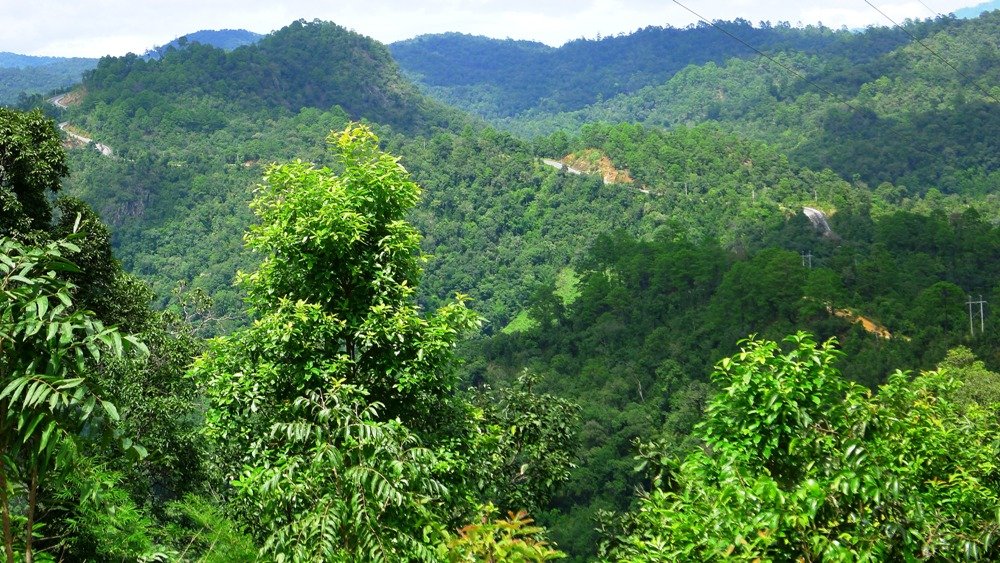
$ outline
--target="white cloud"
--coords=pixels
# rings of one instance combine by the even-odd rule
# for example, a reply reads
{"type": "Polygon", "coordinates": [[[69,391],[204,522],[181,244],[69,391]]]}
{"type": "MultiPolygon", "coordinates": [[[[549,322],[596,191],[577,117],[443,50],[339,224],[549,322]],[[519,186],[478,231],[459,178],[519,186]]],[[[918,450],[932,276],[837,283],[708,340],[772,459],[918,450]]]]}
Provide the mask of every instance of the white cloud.
{"type": "MultiPolygon", "coordinates": [[[[387,43],[425,33],[456,31],[502,38],[535,39],[555,46],[576,38],[615,35],[651,25],[672,25],[679,28],[694,22],[696,18],[672,2],[661,0],[376,0],[364,2],[335,2],[315,0],[101,0],[70,2],[61,0],[0,0],[0,13],[4,13],[4,32],[0,38],[0,50],[39,55],[82,56],[120,55],[128,51],[141,52],[186,33],[204,29],[241,28],[266,33],[298,19],[322,19],[334,22],[387,43]]],[[[890,25],[862,0],[835,3],[812,0],[791,3],[786,0],[688,0],[684,3],[708,19],[747,19],[755,23],[763,20],[814,23],[821,21],[829,27],[863,27],[871,24],[890,25]]],[[[933,16],[924,4],[943,14],[979,2],[972,0],[883,0],[875,3],[897,21],[933,16]]]]}

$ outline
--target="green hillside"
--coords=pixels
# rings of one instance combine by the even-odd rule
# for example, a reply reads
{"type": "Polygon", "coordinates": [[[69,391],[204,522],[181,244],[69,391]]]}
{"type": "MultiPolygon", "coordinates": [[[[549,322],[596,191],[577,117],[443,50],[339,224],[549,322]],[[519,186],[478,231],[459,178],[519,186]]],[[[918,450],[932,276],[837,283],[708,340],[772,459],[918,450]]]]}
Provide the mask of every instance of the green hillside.
{"type": "Polygon", "coordinates": [[[986,195],[997,182],[996,136],[991,133],[1000,118],[997,86],[999,12],[992,12],[886,53],[867,63],[859,63],[818,51],[787,51],[778,55],[778,63],[795,70],[798,76],[765,59],[731,59],[725,63],[688,67],[661,85],[651,86],[575,112],[552,115],[536,110],[504,123],[513,130],[528,134],[577,128],[592,121],[635,121],[666,127],[716,120],[726,127],[773,144],[797,162],[815,168],[829,167],[844,177],[858,177],[873,187],[885,182],[902,185],[920,194],[933,187],[942,192],[986,195]]]}
{"type": "Polygon", "coordinates": [[[46,94],[52,91],[66,88],[78,83],[84,72],[93,68],[97,63],[97,59],[46,57],[32,57],[10,53],[0,53],[0,105],[13,106],[24,96],[30,96],[38,94],[46,94]]]}
{"type": "MultiPolygon", "coordinates": [[[[745,141],[711,127],[667,133],[651,128],[595,126],[576,138],[535,146],[488,129],[442,129],[432,135],[383,135],[427,192],[413,218],[426,236],[424,248],[436,257],[428,265],[423,299],[430,307],[457,291],[469,294],[490,322],[488,332],[501,330],[520,310],[535,286],[578,257],[597,233],[619,228],[643,236],[669,226],[680,226],[700,238],[718,238],[730,247],[751,248],[769,226],[780,224],[807,203],[836,210],[863,195],[837,176],[798,168],[764,145],[745,141]],[[598,150],[635,177],[634,185],[604,184],[599,177],[563,174],[539,160],[585,149],[598,150]]],[[[250,219],[243,209],[251,186],[266,163],[299,154],[323,163],[323,156],[308,146],[311,139],[343,124],[348,117],[342,109],[254,109],[256,93],[231,101],[200,92],[224,86],[210,84],[175,94],[151,94],[145,85],[173,72],[176,54],[159,63],[120,60],[106,62],[85,85],[89,95],[68,117],[115,149],[121,160],[103,158],[94,151],[77,152],[79,171],[71,180],[71,189],[93,203],[115,227],[120,255],[127,268],[148,277],[161,297],[179,280],[207,289],[224,311],[239,304],[230,283],[236,270],[251,262],[239,249],[239,232],[250,219]],[[134,65],[123,79],[124,89],[107,87],[115,65],[134,65]]],[[[395,114],[378,105],[360,114],[376,121],[395,114]]],[[[452,119],[455,114],[439,108],[439,114],[408,113],[412,119],[452,119]]],[[[178,61],[195,65],[191,49],[178,61]]],[[[261,48],[279,49],[273,41],[260,43],[261,48]]],[[[418,96],[413,102],[437,107],[418,96]]]]}
{"type": "MultiPolygon", "coordinates": [[[[40,113],[0,112],[0,288],[0,408],[0,475],[10,479],[0,503],[31,538],[33,507],[46,534],[36,548],[68,560],[249,560],[478,561],[520,554],[525,561],[674,560],[993,560],[998,558],[1000,347],[1000,194],[997,190],[996,12],[969,21],[946,18],[860,32],[722,21],[807,78],[777,70],[710,26],[647,29],[622,37],[574,41],[561,48],[448,33],[386,46],[330,22],[300,21],[231,51],[192,42],[157,59],[105,56],[54,112],[64,132],[40,113]],[[982,93],[948,65],[980,81],[982,93]]],[[[12,551],[31,553],[33,543],[12,532],[3,539],[12,551]]]]}
{"type": "MultiPolygon", "coordinates": [[[[124,118],[132,118],[142,109],[147,116],[153,108],[170,106],[185,98],[231,106],[241,113],[260,111],[273,112],[281,110],[292,112],[308,107],[326,110],[337,104],[355,118],[363,117],[409,131],[425,130],[448,122],[448,112],[419,95],[414,87],[402,78],[385,47],[370,39],[330,23],[297,21],[257,42],[228,52],[206,45],[196,44],[170,53],[160,61],[147,61],[134,55],[105,59],[85,77],[83,84],[88,93],[82,109],[103,108],[124,112],[124,118]],[[358,73],[356,68],[365,68],[368,72],[358,73]]],[[[218,118],[206,114],[196,120],[204,128],[219,124],[218,118]]],[[[156,127],[161,123],[155,117],[144,128],[156,127]]]]}
{"type": "MultiPolygon", "coordinates": [[[[490,119],[508,118],[535,110],[546,114],[576,110],[624,94],[661,84],[689,65],[720,64],[732,58],[750,59],[757,55],[753,50],[705,23],[683,29],[651,26],[627,35],[572,41],[558,48],[522,41],[498,40],[459,34],[428,35],[392,44],[391,51],[403,69],[437,98],[490,119]]],[[[832,30],[821,26],[792,27],[786,22],[756,26],[745,20],[715,22],[748,44],[767,52],[796,52],[819,53],[831,58],[857,65],[866,63],[910,42],[909,33],[919,38],[959,24],[953,19],[911,23],[906,31],[888,28],[872,28],[862,33],[832,30]]]]}
{"type": "Polygon", "coordinates": [[[241,249],[241,232],[251,220],[246,204],[253,186],[269,163],[298,156],[323,162],[324,152],[316,147],[316,139],[354,119],[364,118],[414,134],[469,122],[461,114],[420,96],[399,74],[383,46],[333,24],[297,22],[252,45],[229,52],[197,44],[167,54],[162,60],[144,60],[135,56],[103,59],[97,68],[86,76],[80,90],[86,93],[81,103],[70,108],[62,118],[114,149],[115,158],[104,158],[96,152],[73,151],[76,172],[70,180],[70,190],[93,204],[115,228],[116,244],[127,268],[148,277],[162,299],[179,280],[209,289],[222,311],[238,311],[240,301],[231,284],[236,270],[250,264],[241,249]]]}
{"type": "MultiPolygon", "coordinates": [[[[951,218],[899,212],[873,220],[864,205],[840,211],[829,220],[836,238],[822,236],[805,217],[791,218],[759,233],[758,249],[741,253],[726,250],[716,242],[700,242],[683,235],[684,228],[662,230],[649,240],[637,240],[621,232],[601,235],[576,265],[576,290],[570,299],[561,298],[556,281],[539,290],[527,309],[531,324],[474,345],[469,378],[493,382],[512,379],[524,369],[540,375],[538,389],[575,400],[582,408],[581,446],[577,467],[543,519],[562,548],[575,555],[591,554],[601,538],[594,525],[604,511],[627,511],[636,500],[630,492],[646,483],[644,475],[632,472],[635,440],[653,444],[666,456],[684,455],[699,443],[690,437],[705,402],[718,390],[707,377],[717,361],[738,351],[734,344],[748,334],[778,340],[796,330],[808,330],[822,340],[833,337],[846,354],[837,363],[845,377],[871,388],[883,383],[893,368],[932,369],[951,347],[968,345],[995,364],[1000,359],[996,334],[970,339],[966,308],[967,292],[999,297],[1000,230],[973,210],[951,218]]],[[[604,514],[608,526],[615,519],[604,514]]]]}

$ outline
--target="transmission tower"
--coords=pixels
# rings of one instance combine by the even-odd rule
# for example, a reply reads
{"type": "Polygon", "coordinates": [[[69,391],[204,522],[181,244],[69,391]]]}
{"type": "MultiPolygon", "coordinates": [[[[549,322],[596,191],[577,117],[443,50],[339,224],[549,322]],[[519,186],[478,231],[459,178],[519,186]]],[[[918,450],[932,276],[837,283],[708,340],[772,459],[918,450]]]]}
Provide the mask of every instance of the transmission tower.
{"type": "Polygon", "coordinates": [[[970,325],[970,335],[974,337],[974,306],[978,305],[978,313],[980,318],[981,334],[983,334],[985,326],[984,323],[984,306],[986,302],[980,294],[978,301],[973,301],[973,297],[969,294],[967,304],[969,309],[970,325]]]}

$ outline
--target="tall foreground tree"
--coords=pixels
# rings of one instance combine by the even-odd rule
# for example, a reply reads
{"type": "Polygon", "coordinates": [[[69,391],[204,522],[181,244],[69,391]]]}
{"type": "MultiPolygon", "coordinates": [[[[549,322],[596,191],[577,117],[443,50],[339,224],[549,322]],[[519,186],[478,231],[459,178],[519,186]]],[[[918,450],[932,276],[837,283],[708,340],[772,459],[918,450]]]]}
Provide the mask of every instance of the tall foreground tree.
{"type": "Polygon", "coordinates": [[[220,447],[222,469],[235,486],[235,502],[243,507],[268,556],[283,560],[434,560],[433,548],[444,540],[446,522],[462,508],[464,492],[454,487],[469,468],[470,407],[456,395],[452,348],[461,333],[478,325],[479,318],[459,300],[430,315],[421,314],[412,301],[420,270],[419,236],[403,218],[416,202],[420,191],[394,157],[379,151],[377,138],[365,127],[354,125],[328,139],[343,168],[339,174],[299,161],[270,168],[251,205],[261,221],[246,236],[247,245],[264,255],[259,269],[240,278],[257,319],[251,327],[215,341],[193,369],[210,402],[207,431],[220,447]]]}
{"type": "Polygon", "coordinates": [[[629,561],[713,560],[730,557],[740,560],[824,561],[953,560],[997,560],[998,552],[1000,489],[1000,425],[996,404],[988,407],[961,397],[961,383],[941,370],[914,375],[898,372],[873,396],[867,389],[846,382],[832,365],[838,354],[830,341],[817,346],[810,336],[800,333],[786,339],[786,351],[775,342],[747,339],[738,354],[720,361],[712,377],[721,391],[710,404],[699,432],[707,447],[688,456],[678,467],[663,467],[658,479],[660,486],[641,502],[632,531],[611,554],[614,559],[629,561]]]}
{"type": "MultiPolygon", "coordinates": [[[[169,313],[157,313],[148,308],[153,295],[142,281],[124,271],[112,253],[110,230],[83,201],[63,197],[50,206],[50,194],[58,191],[67,169],[56,125],[37,112],[26,113],[0,108],[0,497],[5,561],[21,551],[25,560],[40,557],[79,560],[136,560],[171,550],[171,541],[187,552],[233,551],[234,542],[216,538],[201,548],[177,533],[166,538],[157,531],[173,511],[212,514],[211,506],[191,494],[203,491],[202,442],[193,427],[200,422],[200,403],[185,372],[200,343],[186,320],[169,313]],[[141,334],[140,354],[122,352],[138,341],[125,333],[141,334]],[[186,494],[184,503],[170,503],[186,494]]],[[[204,531],[192,531],[193,537],[205,537],[204,531]]],[[[227,523],[212,519],[225,529],[227,523]]]]}
{"type": "MultiPolygon", "coordinates": [[[[89,312],[76,308],[71,297],[73,285],[56,274],[76,270],[65,254],[79,252],[79,248],[69,241],[52,242],[42,247],[25,246],[9,238],[0,237],[0,511],[6,560],[13,563],[15,545],[22,549],[25,562],[34,558],[33,544],[39,522],[38,507],[41,490],[62,488],[63,478],[73,466],[78,441],[86,423],[100,412],[105,419],[118,420],[116,406],[95,393],[89,381],[92,365],[108,355],[121,356],[126,345],[144,348],[134,337],[121,335],[116,328],[106,327],[89,312]]],[[[90,425],[90,434],[103,426],[99,423],[90,425]]]]}

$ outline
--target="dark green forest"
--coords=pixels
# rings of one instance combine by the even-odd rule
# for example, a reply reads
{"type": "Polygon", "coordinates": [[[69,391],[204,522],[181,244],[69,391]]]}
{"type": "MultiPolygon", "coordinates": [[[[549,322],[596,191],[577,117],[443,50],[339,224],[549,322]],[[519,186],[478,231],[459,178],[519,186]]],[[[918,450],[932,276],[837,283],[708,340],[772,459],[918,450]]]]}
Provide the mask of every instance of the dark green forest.
{"type": "Polygon", "coordinates": [[[369,561],[962,560],[999,559],[1000,338],[995,304],[1000,302],[999,102],[998,11],[966,21],[948,17],[856,31],[750,21],[713,22],[768,54],[765,58],[710,25],[658,29],[552,47],[447,33],[385,46],[330,22],[300,21],[230,51],[193,42],[154,57],[104,57],[72,88],[67,109],[24,95],[17,109],[0,107],[0,428],[0,503],[6,560],[369,561]],[[55,123],[94,142],[73,142],[55,123]]]}
{"type": "Polygon", "coordinates": [[[95,67],[96,59],[77,58],[31,57],[0,52],[0,105],[14,105],[34,95],[40,95],[55,90],[68,88],[79,83],[82,73],[95,67]]]}

